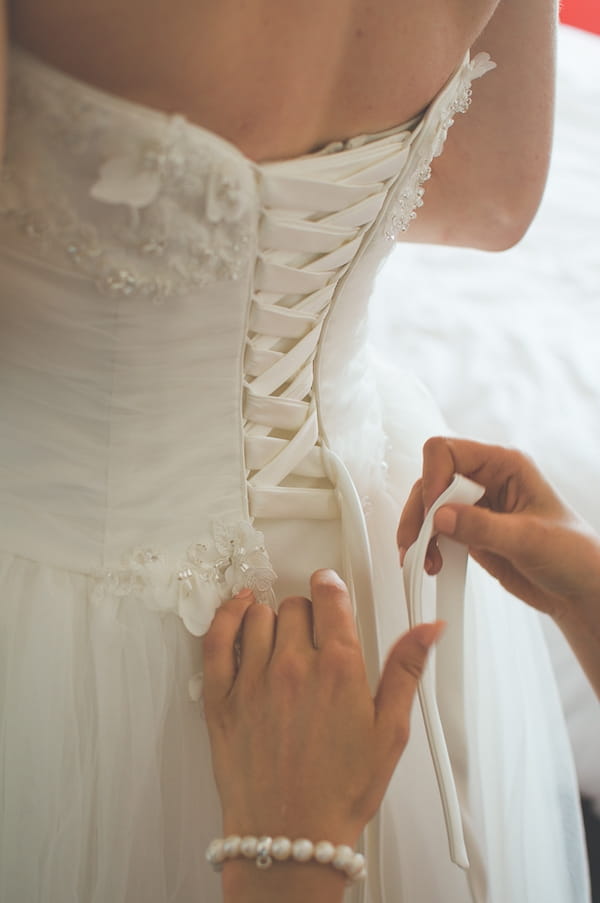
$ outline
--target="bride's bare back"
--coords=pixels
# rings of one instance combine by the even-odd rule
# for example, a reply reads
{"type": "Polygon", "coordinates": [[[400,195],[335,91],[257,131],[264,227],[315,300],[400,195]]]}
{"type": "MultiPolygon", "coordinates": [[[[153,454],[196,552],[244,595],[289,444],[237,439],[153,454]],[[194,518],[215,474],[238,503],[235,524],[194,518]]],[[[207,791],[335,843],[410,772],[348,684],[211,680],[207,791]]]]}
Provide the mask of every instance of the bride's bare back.
{"type": "Polygon", "coordinates": [[[464,194],[492,196],[497,181],[496,197],[487,209],[518,211],[524,202],[527,223],[538,202],[544,182],[552,112],[551,91],[539,72],[551,77],[551,40],[554,0],[441,0],[296,0],[292,3],[275,0],[126,0],[0,0],[8,5],[9,36],[53,65],[113,93],[164,111],[177,112],[230,140],[254,160],[295,157],[329,141],[393,126],[420,112],[445,82],[467,50],[479,38],[499,64],[500,79],[489,79],[480,93],[489,95],[476,116],[464,117],[470,125],[455,129],[437,174],[444,175],[444,168],[460,177],[438,202],[433,179],[428,190],[427,215],[419,217],[419,229],[411,229],[411,238],[481,246],[481,223],[468,214],[464,235],[451,205],[465,211],[464,194]],[[453,235],[443,234],[446,211],[452,215],[453,235]],[[524,59],[528,40],[535,48],[536,59],[524,59]],[[532,177],[531,168],[536,153],[540,177],[532,177]],[[533,130],[522,121],[533,110],[533,130]]]}
{"type": "Polygon", "coordinates": [[[377,0],[296,0],[292,3],[279,0],[128,0],[127,4],[118,0],[12,0],[11,29],[16,39],[51,63],[110,91],[161,109],[178,112],[228,138],[257,160],[297,155],[329,140],[392,126],[420,112],[450,74],[491,13],[498,0],[377,0]]]}

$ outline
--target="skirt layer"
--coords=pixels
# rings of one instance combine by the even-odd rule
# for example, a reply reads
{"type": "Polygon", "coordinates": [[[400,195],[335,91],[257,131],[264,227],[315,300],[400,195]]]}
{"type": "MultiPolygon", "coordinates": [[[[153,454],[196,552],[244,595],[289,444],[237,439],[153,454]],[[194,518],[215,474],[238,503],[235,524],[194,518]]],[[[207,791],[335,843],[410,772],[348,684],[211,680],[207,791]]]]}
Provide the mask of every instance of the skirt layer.
{"type": "MultiPolygon", "coordinates": [[[[188,682],[201,668],[200,641],[189,634],[176,614],[149,610],[133,594],[106,605],[95,601],[92,578],[2,552],[0,568],[0,900],[11,903],[220,903],[220,882],[204,862],[203,848],[220,830],[220,810],[212,776],[208,738],[200,706],[189,699],[188,682]]],[[[468,729],[471,761],[472,811],[488,871],[487,903],[584,903],[589,897],[576,783],[557,694],[536,613],[504,594],[486,575],[471,567],[465,610],[468,729]]],[[[429,399],[404,376],[380,370],[378,427],[341,439],[337,451],[347,458],[364,507],[370,541],[380,658],[408,625],[394,535],[401,506],[420,468],[420,445],[427,436],[445,429],[429,399]],[[376,461],[361,450],[361,444],[381,450],[376,461]]],[[[380,869],[385,903],[473,903],[467,875],[450,862],[442,810],[418,705],[413,712],[411,740],[393,778],[382,809],[379,860],[369,866],[380,869]]],[[[340,530],[296,522],[265,531],[283,592],[306,592],[306,578],[317,566],[341,567],[340,530]],[[287,569],[290,548],[294,549],[293,566],[287,569]]]]}

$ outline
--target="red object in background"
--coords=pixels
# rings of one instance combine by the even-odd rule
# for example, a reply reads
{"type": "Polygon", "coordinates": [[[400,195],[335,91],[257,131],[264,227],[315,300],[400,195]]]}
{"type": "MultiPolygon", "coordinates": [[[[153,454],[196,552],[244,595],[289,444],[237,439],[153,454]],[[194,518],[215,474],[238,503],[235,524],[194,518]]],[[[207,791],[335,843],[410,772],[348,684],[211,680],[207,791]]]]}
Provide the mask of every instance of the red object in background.
{"type": "Polygon", "coordinates": [[[560,20],[565,24],[571,25],[600,35],[600,0],[562,0],[560,10],[560,20]]]}

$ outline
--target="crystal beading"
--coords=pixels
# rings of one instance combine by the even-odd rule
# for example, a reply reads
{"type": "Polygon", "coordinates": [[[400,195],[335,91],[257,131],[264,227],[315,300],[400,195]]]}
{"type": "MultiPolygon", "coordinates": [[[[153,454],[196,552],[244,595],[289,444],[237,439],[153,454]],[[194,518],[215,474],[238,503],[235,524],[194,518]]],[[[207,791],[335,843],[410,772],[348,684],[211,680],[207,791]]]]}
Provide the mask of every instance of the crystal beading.
{"type": "Polygon", "coordinates": [[[211,534],[205,541],[191,544],[180,562],[172,564],[164,554],[151,549],[140,549],[131,554],[119,569],[96,572],[91,595],[95,605],[116,609],[124,599],[138,600],[154,611],[177,613],[192,634],[199,636],[206,632],[219,605],[245,588],[251,589],[257,602],[274,604],[275,598],[273,587],[276,577],[264,544],[264,536],[247,521],[216,521],[211,526],[211,534]]]}
{"type": "Polygon", "coordinates": [[[425,182],[431,178],[431,164],[433,159],[441,154],[450,128],[454,123],[454,118],[457,113],[466,113],[471,103],[472,93],[471,82],[496,66],[487,53],[482,52],[476,55],[473,59],[463,66],[452,83],[453,91],[449,97],[443,96],[449,92],[443,92],[439,99],[442,104],[441,112],[435,126],[435,132],[432,140],[425,142],[422,154],[416,156],[409,175],[402,178],[402,188],[398,190],[392,206],[385,231],[386,239],[396,240],[400,234],[408,230],[410,223],[417,217],[417,210],[424,204],[425,182]]]}
{"type": "Polygon", "coordinates": [[[51,69],[38,71],[40,64],[15,49],[11,56],[6,159],[0,179],[0,215],[32,243],[31,253],[57,267],[70,269],[90,278],[102,293],[127,299],[139,296],[159,302],[195,287],[239,278],[247,271],[255,187],[252,173],[243,157],[214,148],[211,134],[195,128],[179,116],[157,115],[136,121],[141,128],[130,130],[122,119],[138,113],[134,104],[130,110],[112,106],[113,99],[51,69]]]}

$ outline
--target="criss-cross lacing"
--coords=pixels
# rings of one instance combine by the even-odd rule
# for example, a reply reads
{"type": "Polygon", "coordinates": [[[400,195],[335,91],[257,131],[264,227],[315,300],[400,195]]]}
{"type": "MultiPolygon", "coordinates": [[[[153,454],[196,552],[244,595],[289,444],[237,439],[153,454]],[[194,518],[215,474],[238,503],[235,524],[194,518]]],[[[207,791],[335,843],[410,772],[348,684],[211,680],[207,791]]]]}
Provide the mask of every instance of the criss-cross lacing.
{"type": "Polygon", "coordinates": [[[327,519],[339,517],[339,505],[322,452],[318,411],[313,389],[315,357],[323,325],[339,284],[388,195],[390,181],[398,178],[408,152],[410,132],[402,131],[388,137],[320,159],[317,180],[313,157],[296,161],[291,176],[289,163],[267,165],[261,169],[262,219],[259,236],[261,250],[256,267],[245,360],[245,448],[251,517],[297,517],[327,519]]]}

